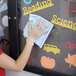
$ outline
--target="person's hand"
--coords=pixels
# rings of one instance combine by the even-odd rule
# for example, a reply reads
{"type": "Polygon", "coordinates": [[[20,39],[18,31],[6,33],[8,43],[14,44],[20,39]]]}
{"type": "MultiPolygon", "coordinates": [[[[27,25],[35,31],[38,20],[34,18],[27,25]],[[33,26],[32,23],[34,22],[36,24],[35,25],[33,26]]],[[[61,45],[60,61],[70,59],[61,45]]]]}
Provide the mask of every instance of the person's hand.
{"type": "Polygon", "coordinates": [[[43,27],[42,27],[45,22],[46,21],[42,21],[40,24],[41,19],[38,19],[38,20],[33,28],[33,30],[31,26],[32,26],[30,21],[29,23],[28,33],[28,37],[27,41],[30,41],[31,44],[35,44],[34,43],[39,37],[48,32],[49,31],[43,31],[49,26],[47,25],[43,27]]]}

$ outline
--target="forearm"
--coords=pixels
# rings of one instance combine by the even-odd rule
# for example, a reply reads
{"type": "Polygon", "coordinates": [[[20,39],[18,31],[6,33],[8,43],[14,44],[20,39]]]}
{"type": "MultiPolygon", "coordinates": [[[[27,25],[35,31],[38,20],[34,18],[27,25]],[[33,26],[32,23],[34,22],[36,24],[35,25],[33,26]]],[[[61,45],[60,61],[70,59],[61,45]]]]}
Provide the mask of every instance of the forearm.
{"type": "Polygon", "coordinates": [[[16,63],[18,67],[18,69],[23,70],[25,66],[26,65],[30,55],[32,49],[32,45],[31,45],[27,42],[25,46],[23,51],[16,61],[16,63]]]}
{"type": "Polygon", "coordinates": [[[43,31],[46,27],[46,26],[42,28],[41,29],[42,25],[46,22],[44,21],[40,22],[41,19],[39,19],[33,29],[31,29],[32,27],[31,23],[29,23],[28,32],[29,34],[27,39],[26,44],[21,54],[16,61],[10,57],[8,56],[4,53],[0,55],[0,67],[10,70],[15,71],[22,71],[26,65],[28,60],[31,53],[32,47],[34,45],[32,45],[35,41],[36,40],[42,35],[46,33],[48,31],[44,31],[43,33],[43,31]]]}
{"type": "Polygon", "coordinates": [[[30,45],[30,44],[26,42],[26,44],[21,54],[16,61],[4,53],[0,56],[0,67],[5,68],[3,69],[8,69],[9,70],[18,72],[23,70],[26,65],[30,55],[32,49],[32,45],[30,45]]]}

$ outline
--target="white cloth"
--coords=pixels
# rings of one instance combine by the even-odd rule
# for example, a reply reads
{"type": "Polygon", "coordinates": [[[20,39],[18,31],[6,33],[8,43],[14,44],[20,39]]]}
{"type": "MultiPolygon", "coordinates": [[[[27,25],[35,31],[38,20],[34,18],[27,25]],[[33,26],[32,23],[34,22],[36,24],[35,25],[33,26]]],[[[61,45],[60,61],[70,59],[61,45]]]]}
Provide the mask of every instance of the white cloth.
{"type": "Polygon", "coordinates": [[[43,26],[48,25],[48,27],[44,30],[48,30],[48,33],[47,33],[43,35],[35,41],[35,45],[36,43],[41,49],[44,44],[48,36],[52,29],[54,25],[52,23],[45,19],[40,16],[34,14],[30,14],[29,17],[29,19],[26,25],[25,26],[24,30],[23,31],[23,35],[28,38],[28,22],[31,21],[32,21],[32,28],[33,28],[39,18],[41,18],[41,21],[45,20],[46,21],[43,26]]]}

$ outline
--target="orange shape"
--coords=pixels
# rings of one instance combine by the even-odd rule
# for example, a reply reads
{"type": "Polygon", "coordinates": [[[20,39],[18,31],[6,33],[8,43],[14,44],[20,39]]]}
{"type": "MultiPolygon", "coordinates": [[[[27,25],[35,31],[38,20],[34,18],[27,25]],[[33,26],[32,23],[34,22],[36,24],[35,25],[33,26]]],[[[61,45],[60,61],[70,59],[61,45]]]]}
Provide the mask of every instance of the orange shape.
{"type": "Polygon", "coordinates": [[[68,52],[68,58],[65,58],[65,62],[69,64],[70,64],[69,67],[70,68],[72,64],[75,68],[76,66],[76,54],[71,56],[68,52]]]}
{"type": "Polygon", "coordinates": [[[51,69],[55,68],[55,59],[44,56],[42,56],[41,59],[41,66],[47,69],[51,69]]]}

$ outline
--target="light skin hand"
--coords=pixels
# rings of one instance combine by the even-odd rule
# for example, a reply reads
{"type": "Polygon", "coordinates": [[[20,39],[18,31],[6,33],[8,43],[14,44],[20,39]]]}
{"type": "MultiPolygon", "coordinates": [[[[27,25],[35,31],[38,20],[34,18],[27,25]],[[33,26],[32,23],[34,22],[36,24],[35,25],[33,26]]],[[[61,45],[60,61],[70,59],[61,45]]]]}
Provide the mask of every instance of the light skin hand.
{"type": "Polygon", "coordinates": [[[48,31],[41,32],[49,26],[47,25],[42,28],[41,28],[45,22],[46,21],[42,21],[40,24],[41,19],[38,19],[37,23],[36,24],[32,30],[31,27],[31,22],[29,22],[29,31],[28,29],[29,34],[29,38],[33,39],[34,41],[38,38],[44,34],[48,32],[48,31]]]}
{"type": "Polygon", "coordinates": [[[33,45],[31,44],[34,44],[35,40],[44,34],[48,32],[47,31],[41,32],[49,26],[46,25],[45,27],[41,28],[42,26],[45,22],[46,21],[42,21],[40,24],[40,20],[42,19],[39,19],[33,29],[31,29],[31,23],[29,23],[28,34],[29,32],[28,42],[27,40],[23,50],[21,54],[18,58],[19,59],[15,60],[4,53],[1,55],[0,56],[0,67],[6,69],[13,71],[19,72],[23,70],[26,65],[31,53],[33,45]],[[30,41],[31,41],[31,42],[30,43],[30,41]],[[29,47],[30,47],[30,48],[29,49],[29,47]]]}

